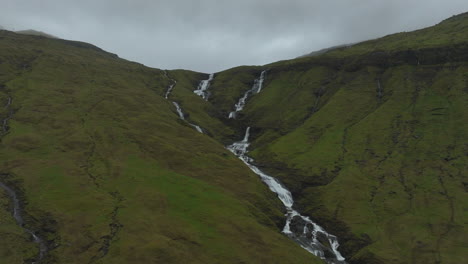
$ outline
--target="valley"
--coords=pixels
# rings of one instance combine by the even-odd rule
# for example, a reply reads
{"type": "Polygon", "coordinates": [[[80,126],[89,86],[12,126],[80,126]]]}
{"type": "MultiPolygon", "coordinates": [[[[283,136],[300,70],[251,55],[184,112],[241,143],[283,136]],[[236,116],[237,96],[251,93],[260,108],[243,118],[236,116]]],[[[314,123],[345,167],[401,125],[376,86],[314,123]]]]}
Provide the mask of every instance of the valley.
{"type": "Polygon", "coordinates": [[[419,31],[400,33],[356,44],[337,47],[307,56],[260,66],[242,66],[211,74],[182,70],[160,70],[124,60],[90,44],[0,31],[0,92],[2,131],[0,146],[0,225],[0,263],[323,263],[378,264],[416,263],[453,264],[466,262],[467,234],[468,90],[468,16],[466,12],[419,31]]]}

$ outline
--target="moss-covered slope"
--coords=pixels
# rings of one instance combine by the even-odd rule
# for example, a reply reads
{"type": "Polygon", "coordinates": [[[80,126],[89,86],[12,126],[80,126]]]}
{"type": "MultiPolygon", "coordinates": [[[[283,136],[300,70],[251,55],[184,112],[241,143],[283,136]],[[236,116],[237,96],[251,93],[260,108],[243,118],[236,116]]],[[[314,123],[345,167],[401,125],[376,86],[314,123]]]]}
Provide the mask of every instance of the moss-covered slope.
{"type": "MultiPolygon", "coordinates": [[[[172,104],[162,96],[171,82],[162,71],[149,68],[122,60],[89,44],[22,35],[0,30],[0,102],[6,105],[10,96],[13,104],[1,110],[2,121],[12,111],[12,117],[8,122],[9,131],[2,136],[0,146],[0,180],[15,189],[21,197],[27,227],[35,230],[48,241],[49,251],[43,263],[314,263],[316,259],[279,232],[282,219],[281,205],[257,177],[213,138],[199,133],[179,119],[172,104]]],[[[0,263],[20,263],[36,258],[37,247],[26,233],[16,225],[9,212],[11,208],[7,195],[0,191],[0,263]]],[[[180,79],[180,89],[176,88],[174,96],[182,101],[192,99],[182,88],[202,74],[187,72],[169,72],[172,77],[180,79]]],[[[218,134],[217,119],[204,126],[218,134]]],[[[194,110],[193,120],[198,121],[194,110]]]]}
{"type": "MultiPolygon", "coordinates": [[[[278,176],[293,192],[301,209],[341,239],[341,249],[352,263],[461,263],[466,259],[468,206],[467,184],[468,144],[468,14],[461,14],[430,28],[408,33],[401,33],[339,49],[332,50],[322,55],[275,63],[254,69],[259,73],[263,68],[268,70],[264,90],[250,99],[238,121],[230,124],[239,130],[248,125],[252,126],[254,141],[252,154],[258,163],[273,175],[278,176]]],[[[239,79],[238,72],[230,77],[222,77],[229,80],[239,79]]],[[[218,94],[230,94],[219,87],[218,94]]],[[[250,69],[244,68],[244,75],[250,74],[250,69]]]]}
{"type": "MultiPolygon", "coordinates": [[[[468,205],[467,185],[468,143],[468,14],[461,14],[430,28],[390,36],[328,51],[324,54],[254,67],[240,67],[216,73],[210,88],[211,96],[207,102],[192,92],[209,75],[183,70],[165,72],[122,60],[89,44],[21,35],[0,31],[0,100],[6,103],[11,96],[12,105],[1,112],[3,119],[13,110],[8,132],[2,138],[0,149],[2,181],[14,187],[22,196],[28,224],[48,239],[51,249],[46,260],[52,263],[181,263],[313,263],[317,260],[279,233],[282,223],[281,206],[277,200],[243,164],[222,146],[241,137],[246,126],[252,126],[252,155],[264,170],[281,179],[294,194],[298,208],[341,239],[340,249],[351,263],[462,263],[466,260],[468,205]],[[253,96],[236,120],[226,118],[237,100],[249,89],[262,70],[268,71],[262,92],[253,96]],[[204,128],[208,135],[202,135],[179,119],[171,102],[163,98],[172,78],[178,82],[169,99],[182,105],[187,120],[204,128]]],[[[2,195],[0,233],[9,239],[0,241],[0,259],[13,264],[34,257],[38,249],[9,216],[9,199],[2,195]]]]}

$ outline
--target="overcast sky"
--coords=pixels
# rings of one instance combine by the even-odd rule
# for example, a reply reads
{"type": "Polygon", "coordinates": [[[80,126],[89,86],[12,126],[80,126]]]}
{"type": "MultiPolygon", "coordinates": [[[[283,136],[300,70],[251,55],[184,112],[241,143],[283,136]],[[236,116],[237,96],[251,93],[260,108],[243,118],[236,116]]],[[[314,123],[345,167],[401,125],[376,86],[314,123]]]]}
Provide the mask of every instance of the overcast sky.
{"type": "Polygon", "coordinates": [[[0,0],[0,25],[10,30],[35,29],[66,39],[80,40],[94,44],[123,58],[139,62],[151,67],[166,69],[182,68],[205,72],[214,72],[240,65],[261,65],[279,60],[292,58],[327,47],[370,39],[397,32],[413,30],[433,25],[450,16],[468,11],[468,0],[0,0]]]}

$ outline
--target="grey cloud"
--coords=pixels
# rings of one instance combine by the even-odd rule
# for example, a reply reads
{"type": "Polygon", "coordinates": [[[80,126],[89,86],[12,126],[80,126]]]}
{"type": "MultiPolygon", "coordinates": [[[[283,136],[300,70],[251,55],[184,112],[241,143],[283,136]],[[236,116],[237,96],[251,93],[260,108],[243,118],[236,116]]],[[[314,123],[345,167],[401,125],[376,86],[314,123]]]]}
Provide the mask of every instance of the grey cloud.
{"type": "Polygon", "coordinates": [[[283,59],[293,58],[322,48],[374,38],[396,32],[412,30],[432,25],[443,19],[468,10],[468,1],[464,0],[380,0],[249,0],[228,1],[224,0],[82,0],[78,1],[60,0],[0,0],[0,25],[10,29],[36,29],[62,38],[79,40],[89,42],[129,60],[140,62],[152,67],[172,69],[182,68],[208,72],[213,72],[240,65],[263,64],[283,59]]]}

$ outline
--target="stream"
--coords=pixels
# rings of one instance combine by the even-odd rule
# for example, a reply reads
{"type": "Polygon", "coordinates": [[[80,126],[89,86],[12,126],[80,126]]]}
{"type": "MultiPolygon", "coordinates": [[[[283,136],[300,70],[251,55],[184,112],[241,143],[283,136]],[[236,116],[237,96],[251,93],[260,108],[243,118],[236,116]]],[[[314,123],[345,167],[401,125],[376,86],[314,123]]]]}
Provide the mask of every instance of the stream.
{"type": "MultiPolygon", "coordinates": [[[[186,122],[191,126],[197,130],[198,132],[203,134],[204,133],[201,127],[192,123],[188,122],[185,118],[185,116],[182,109],[178,103],[174,101],[172,101],[172,103],[175,107],[178,115],[180,119],[186,122]]],[[[171,93],[177,84],[177,81],[174,79],[170,78],[167,72],[168,71],[164,71],[165,76],[173,83],[167,88],[165,95],[165,99],[169,100],[169,97],[171,93]]],[[[204,86],[208,87],[209,83],[209,81],[207,85],[204,86]]],[[[212,77],[210,74],[210,78],[212,79],[212,77]]],[[[205,91],[207,89],[206,87],[205,91]]]]}
{"type": "Polygon", "coordinates": [[[214,73],[210,74],[208,79],[206,80],[202,80],[199,84],[197,89],[193,91],[195,92],[194,93],[200,96],[205,100],[208,101],[208,98],[210,94],[208,90],[208,89],[210,86],[211,82],[214,78],[214,73]]]}
{"type": "Polygon", "coordinates": [[[228,118],[231,119],[235,119],[237,115],[237,113],[243,110],[246,104],[248,97],[254,94],[259,94],[262,89],[266,74],[266,70],[264,70],[263,72],[262,70],[260,77],[254,80],[254,83],[251,89],[246,92],[245,92],[244,96],[240,98],[237,104],[235,104],[235,110],[229,113],[228,118]]]}
{"type": "Polygon", "coordinates": [[[185,121],[191,126],[195,128],[198,132],[203,134],[203,131],[200,126],[193,124],[189,122],[185,119],[185,116],[180,106],[177,102],[174,101],[172,102],[175,107],[180,119],[185,121]]]}
{"type": "Polygon", "coordinates": [[[320,226],[312,221],[309,217],[301,215],[299,212],[293,209],[294,201],[290,191],[275,178],[264,173],[259,168],[252,164],[253,159],[247,156],[249,144],[250,126],[246,130],[243,140],[234,143],[227,148],[246,164],[254,173],[258,175],[261,179],[269,188],[272,192],[276,193],[278,197],[284,205],[287,212],[287,216],[286,223],[282,232],[295,241],[302,247],[316,256],[324,260],[329,264],[346,264],[345,259],[338,250],[339,244],[336,236],[329,234],[320,226]]]}
{"type": "MultiPolygon", "coordinates": [[[[291,192],[275,178],[261,171],[257,166],[253,165],[254,160],[247,156],[249,144],[250,127],[248,127],[242,140],[234,143],[226,147],[248,166],[254,173],[258,175],[271,191],[275,193],[284,205],[286,210],[286,222],[282,231],[286,235],[296,242],[303,248],[314,255],[320,258],[329,264],[346,264],[345,259],[338,250],[339,244],[337,237],[325,231],[325,229],[311,220],[308,216],[301,215],[298,211],[293,208],[294,202],[291,192]]],[[[252,88],[245,93],[234,106],[235,110],[229,114],[229,119],[235,119],[238,112],[242,111],[247,101],[248,97],[254,94],[258,94],[262,89],[266,74],[265,69],[254,82],[252,88]]],[[[209,79],[201,81],[198,87],[194,92],[205,100],[208,100],[209,93],[207,90],[215,74],[210,74],[209,79]]],[[[174,88],[176,84],[176,80],[169,78],[166,72],[166,76],[173,82],[166,91],[165,98],[168,99],[171,92],[174,88]]],[[[184,114],[178,103],[173,101],[173,105],[175,106],[180,119],[185,120],[184,114]]],[[[204,133],[199,126],[189,123],[201,133],[204,133]]]]}
{"type": "MultiPolygon", "coordinates": [[[[275,193],[284,205],[286,210],[286,222],[282,232],[293,240],[306,250],[329,264],[346,264],[345,259],[338,250],[339,244],[337,237],[326,232],[325,229],[314,222],[308,217],[302,215],[293,208],[294,202],[291,192],[275,178],[266,174],[253,164],[253,159],[247,156],[249,144],[250,126],[245,131],[244,139],[226,147],[248,166],[254,173],[258,175],[271,191],[275,193]]],[[[247,91],[234,106],[235,110],[229,113],[228,119],[235,119],[238,112],[243,110],[249,97],[253,95],[261,92],[266,76],[266,70],[264,70],[257,79],[255,79],[252,88],[247,91]]],[[[213,74],[211,74],[208,80],[201,81],[198,88],[195,92],[207,101],[209,95],[207,90],[213,78],[213,74]]],[[[179,115],[183,120],[183,113],[177,103],[173,102],[178,110],[179,115]]]]}
{"type": "MultiPolygon", "coordinates": [[[[3,189],[10,198],[10,200],[13,206],[12,215],[16,222],[18,226],[19,226],[27,233],[31,236],[33,240],[39,247],[39,253],[35,261],[31,262],[34,264],[42,261],[48,251],[46,243],[37,233],[30,229],[25,226],[25,223],[23,218],[22,213],[21,203],[16,192],[10,187],[4,183],[0,181],[0,188],[3,189]]],[[[8,120],[10,120],[12,116],[13,112],[10,110],[7,116],[2,123],[2,134],[5,135],[9,129],[8,124],[8,120]]],[[[9,108],[12,102],[12,98],[8,96],[8,101],[5,108],[9,108]]]]}

